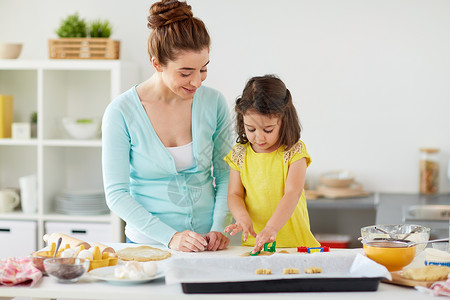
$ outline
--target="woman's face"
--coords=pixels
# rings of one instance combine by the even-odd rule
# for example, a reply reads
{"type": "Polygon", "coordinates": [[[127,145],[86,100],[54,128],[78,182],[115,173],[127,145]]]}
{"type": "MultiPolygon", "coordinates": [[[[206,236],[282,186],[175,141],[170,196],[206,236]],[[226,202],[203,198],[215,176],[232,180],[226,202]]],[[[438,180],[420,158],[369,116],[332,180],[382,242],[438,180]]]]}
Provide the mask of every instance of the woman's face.
{"type": "Polygon", "coordinates": [[[192,99],[195,93],[207,76],[207,66],[209,62],[209,48],[205,48],[199,52],[187,51],[180,52],[175,60],[168,62],[166,66],[161,66],[161,72],[162,80],[171,91],[183,99],[192,99]]]}
{"type": "Polygon", "coordinates": [[[274,117],[263,115],[253,111],[247,111],[247,113],[243,115],[243,120],[245,129],[245,133],[247,138],[252,145],[253,150],[257,153],[269,153],[275,151],[279,146],[279,138],[281,121],[278,117],[274,117]]]}

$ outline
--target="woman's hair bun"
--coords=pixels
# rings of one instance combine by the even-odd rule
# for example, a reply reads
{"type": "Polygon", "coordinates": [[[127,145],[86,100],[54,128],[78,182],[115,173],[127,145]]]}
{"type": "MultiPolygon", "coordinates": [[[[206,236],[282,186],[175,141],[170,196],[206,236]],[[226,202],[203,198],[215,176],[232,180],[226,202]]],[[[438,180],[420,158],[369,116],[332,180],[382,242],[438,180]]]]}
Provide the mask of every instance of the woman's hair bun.
{"type": "Polygon", "coordinates": [[[151,29],[155,29],[161,27],[190,18],[193,18],[193,14],[190,6],[185,2],[181,2],[177,0],[162,0],[151,5],[149,12],[147,28],[151,29]]]}

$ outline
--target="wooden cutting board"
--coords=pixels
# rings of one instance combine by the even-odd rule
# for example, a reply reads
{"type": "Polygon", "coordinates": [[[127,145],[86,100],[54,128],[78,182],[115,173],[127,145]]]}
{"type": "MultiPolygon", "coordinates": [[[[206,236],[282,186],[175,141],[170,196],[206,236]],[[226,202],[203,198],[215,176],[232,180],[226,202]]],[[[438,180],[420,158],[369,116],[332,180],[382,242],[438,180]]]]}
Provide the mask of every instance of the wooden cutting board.
{"type": "Polygon", "coordinates": [[[382,282],[392,284],[406,286],[410,287],[421,286],[429,288],[435,281],[420,281],[409,279],[403,278],[401,274],[401,272],[391,272],[392,277],[392,281],[388,280],[382,280],[382,282]]]}

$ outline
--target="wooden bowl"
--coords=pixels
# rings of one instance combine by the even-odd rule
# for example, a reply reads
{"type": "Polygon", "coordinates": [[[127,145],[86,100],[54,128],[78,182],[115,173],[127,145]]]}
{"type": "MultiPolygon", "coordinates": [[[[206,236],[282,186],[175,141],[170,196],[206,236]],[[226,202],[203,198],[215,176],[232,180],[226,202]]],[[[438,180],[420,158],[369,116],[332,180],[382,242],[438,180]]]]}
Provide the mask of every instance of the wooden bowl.
{"type": "Polygon", "coordinates": [[[0,59],[14,59],[18,58],[21,52],[22,48],[23,45],[21,44],[3,43],[0,43],[0,59]]]}
{"type": "Polygon", "coordinates": [[[322,174],[319,178],[320,183],[325,186],[339,188],[348,187],[355,182],[355,175],[351,172],[343,170],[339,170],[335,171],[332,171],[322,174]]]}

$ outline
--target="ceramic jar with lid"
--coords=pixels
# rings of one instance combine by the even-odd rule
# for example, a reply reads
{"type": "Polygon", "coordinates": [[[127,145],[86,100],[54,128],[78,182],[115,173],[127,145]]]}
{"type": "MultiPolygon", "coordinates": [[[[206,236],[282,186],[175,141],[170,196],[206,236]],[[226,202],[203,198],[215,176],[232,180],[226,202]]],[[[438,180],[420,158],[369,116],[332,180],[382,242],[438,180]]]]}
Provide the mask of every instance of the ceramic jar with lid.
{"type": "Polygon", "coordinates": [[[420,148],[420,171],[419,186],[419,190],[421,194],[433,195],[438,193],[439,185],[439,149],[435,148],[420,148]]]}

